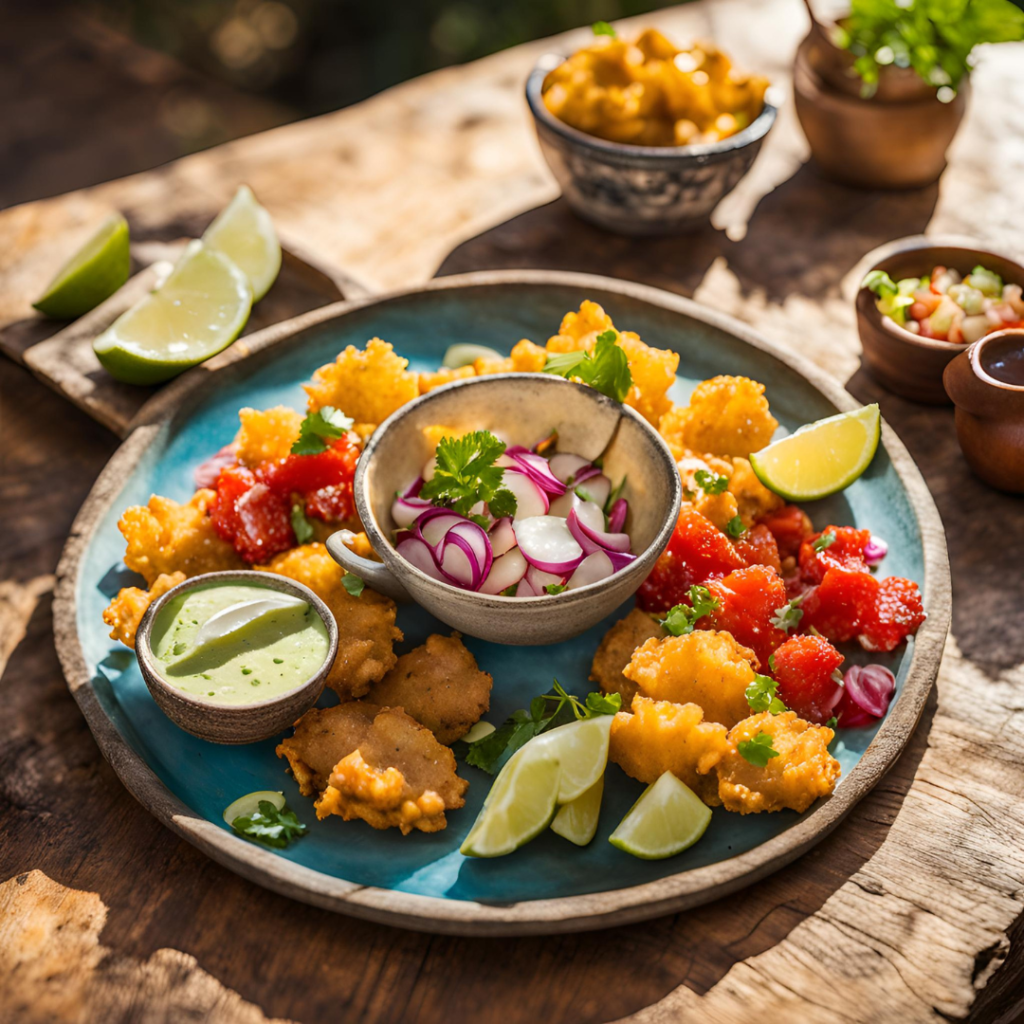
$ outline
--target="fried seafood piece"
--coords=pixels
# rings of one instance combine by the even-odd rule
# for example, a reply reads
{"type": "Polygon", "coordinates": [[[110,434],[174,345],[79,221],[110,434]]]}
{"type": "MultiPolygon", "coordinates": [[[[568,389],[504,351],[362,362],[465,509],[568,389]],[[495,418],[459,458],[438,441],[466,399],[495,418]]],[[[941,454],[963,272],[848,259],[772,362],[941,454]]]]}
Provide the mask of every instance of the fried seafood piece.
{"type": "Polygon", "coordinates": [[[449,744],[463,736],[489,710],[492,676],[479,669],[473,655],[464,645],[458,632],[454,632],[449,638],[433,633],[424,644],[399,657],[396,664],[367,694],[367,700],[382,706],[402,708],[417,721],[432,731],[440,743],[449,744]]]}
{"type": "Polygon", "coordinates": [[[446,827],[445,811],[462,807],[468,782],[457,775],[453,752],[439,743],[432,733],[399,708],[384,708],[362,701],[353,701],[325,709],[313,708],[296,723],[295,733],[277,746],[277,756],[286,758],[304,796],[320,795],[315,807],[319,819],[335,813],[347,821],[360,818],[378,830],[398,826],[404,835],[415,829],[430,833],[446,827]]]}
{"type": "Polygon", "coordinates": [[[103,613],[103,621],[111,627],[110,637],[121,642],[130,648],[134,648],[136,632],[143,616],[151,603],[172,588],[187,578],[183,572],[159,575],[148,591],[136,587],[122,588],[103,613]]]}
{"type": "Polygon", "coordinates": [[[280,574],[306,585],[326,603],[334,615],[339,635],[337,655],[326,682],[344,700],[362,696],[395,665],[397,658],[392,645],[404,637],[395,625],[396,609],[394,601],[365,587],[358,598],[349,594],[342,584],[343,571],[319,542],[293,548],[278,555],[268,564],[254,567],[259,570],[280,574]]]}
{"type": "Polygon", "coordinates": [[[308,408],[311,413],[325,406],[333,406],[360,424],[379,424],[396,409],[419,395],[418,374],[407,370],[408,361],[395,353],[392,346],[378,338],[372,338],[362,351],[351,345],[341,352],[334,363],[329,363],[316,370],[310,383],[303,386],[308,396],[308,408]]]}
{"type": "Polygon", "coordinates": [[[743,814],[776,811],[787,808],[802,813],[819,797],[831,794],[840,776],[840,763],[827,752],[834,733],[829,727],[814,725],[797,717],[796,712],[788,711],[776,715],[766,712],[752,716],[738,723],[728,734],[730,749],[717,765],[720,798],[726,809],[743,814]],[[779,755],[769,759],[763,768],[749,762],[739,753],[738,744],[753,740],[761,732],[771,738],[771,746],[779,755]]]}
{"type": "Polygon", "coordinates": [[[217,495],[212,489],[201,489],[184,505],[158,495],[153,495],[146,506],[133,506],[125,510],[117,525],[127,543],[124,561],[128,568],[141,574],[151,586],[160,575],[181,572],[188,578],[206,572],[248,568],[229,542],[219,538],[208,512],[217,495]]]}
{"type": "Polygon", "coordinates": [[[282,459],[290,454],[292,445],[299,437],[303,417],[299,412],[284,406],[279,406],[262,411],[247,407],[239,410],[240,429],[236,437],[236,450],[239,461],[248,468],[254,468],[264,462],[282,459]]]}
{"type": "Polygon", "coordinates": [[[729,753],[726,728],[720,724],[703,721],[704,713],[698,705],[692,703],[678,704],[666,701],[657,701],[638,695],[632,700],[631,713],[619,711],[612,722],[609,759],[620,766],[630,776],[644,783],[653,783],[666,771],[670,771],[711,806],[718,806],[717,781],[712,771],[721,759],[729,753]]]}
{"type": "Polygon", "coordinates": [[[619,693],[622,699],[622,708],[627,709],[637,692],[637,684],[623,674],[635,651],[648,639],[665,637],[665,633],[658,621],[651,615],[635,607],[627,616],[614,624],[604,636],[593,658],[589,679],[598,684],[604,693],[619,693]]]}
{"type": "Polygon", "coordinates": [[[680,704],[693,703],[701,707],[707,720],[730,728],[750,713],[744,690],[754,679],[754,669],[757,659],[753,651],[740,644],[726,631],[696,630],[688,634],[648,640],[634,654],[624,670],[625,676],[637,684],[640,695],[661,701],[670,701],[680,704]]]}
{"type": "Polygon", "coordinates": [[[725,457],[746,456],[768,445],[778,424],[770,412],[763,385],[746,377],[718,376],[702,382],[694,391],[688,406],[676,406],[663,415],[658,425],[660,433],[672,449],[688,449],[725,457]]]}
{"type": "Polygon", "coordinates": [[[757,520],[770,514],[783,507],[784,500],[770,490],[758,479],[748,459],[744,457],[738,456],[732,459],[733,470],[730,476],[728,490],[735,498],[737,505],[737,511],[744,525],[749,527],[757,520]]]}
{"type": "Polygon", "coordinates": [[[423,371],[418,374],[418,389],[420,394],[424,394],[435,388],[456,380],[472,378],[477,375],[473,363],[457,368],[440,367],[437,371],[423,371]]]}

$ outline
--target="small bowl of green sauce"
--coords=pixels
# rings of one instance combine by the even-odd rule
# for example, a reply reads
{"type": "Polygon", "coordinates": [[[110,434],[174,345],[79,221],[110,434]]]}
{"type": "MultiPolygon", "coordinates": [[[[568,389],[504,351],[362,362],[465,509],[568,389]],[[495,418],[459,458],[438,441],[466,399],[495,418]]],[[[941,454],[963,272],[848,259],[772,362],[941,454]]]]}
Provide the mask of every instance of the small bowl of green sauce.
{"type": "Polygon", "coordinates": [[[242,744],[268,739],[291,725],[317,702],[339,645],[336,623],[330,609],[308,588],[285,577],[254,571],[207,573],[184,581],[150,604],[136,635],[136,654],[148,689],[161,710],[182,729],[202,739],[223,744],[242,744]]]}

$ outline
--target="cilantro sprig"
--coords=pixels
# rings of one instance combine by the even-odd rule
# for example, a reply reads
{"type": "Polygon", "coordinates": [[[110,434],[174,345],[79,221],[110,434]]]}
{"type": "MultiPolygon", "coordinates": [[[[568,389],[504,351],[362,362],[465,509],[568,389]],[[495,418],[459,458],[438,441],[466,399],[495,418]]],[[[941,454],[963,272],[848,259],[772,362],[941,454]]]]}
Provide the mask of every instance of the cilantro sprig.
{"type": "Polygon", "coordinates": [[[725,532],[734,539],[739,539],[747,532],[747,528],[742,521],[740,516],[736,515],[725,525],[725,532]]]}
{"type": "Polygon", "coordinates": [[[556,595],[567,590],[568,586],[567,584],[547,584],[544,588],[549,595],[556,595]]]}
{"type": "Polygon", "coordinates": [[[358,598],[364,590],[365,586],[364,580],[357,575],[346,570],[342,578],[342,584],[345,590],[353,597],[358,598]]]}
{"type": "Polygon", "coordinates": [[[567,379],[576,379],[619,402],[623,402],[631,389],[633,382],[625,352],[616,344],[617,332],[610,329],[599,335],[592,354],[582,350],[549,356],[543,371],[567,379]]]}
{"type": "Polygon", "coordinates": [[[771,619],[771,624],[781,630],[788,633],[791,629],[795,630],[799,626],[804,614],[800,606],[805,595],[799,595],[782,606],[776,609],[771,619]]]}
{"type": "Polygon", "coordinates": [[[237,817],[231,823],[232,828],[243,837],[274,848],[283,849],[294,839],[305,834],[309,830],[285,804],[279,811],[271,802],[261,800],[258,804],[258,810],[249,815],[237,817]]]}
{"type": "Polygon", "coordinates": [[[826,550],[836,542],[837,536],[834,531],[829,531],[820,535],[813,543],[812,547],[816,553],[820,553],[826,550]]]}
{"type": "Polygon", "coordinates": [[[778,682],[770,677],[755,672],[754,681],[745,688],[745,696],[752,711],[759,712],[769,711],[773,714],[778,714],[788,709],[782,700],[777,696],[778,682]]]}
{"type": "Polygon", "coordinates": [[[353,425],[352,418],[344,415],[341,411],[331,406],[324,406],[315,412],[308,414],[301,423],[299,436],[290,449],[292,454],[303,455],[319,454],[326,450],[331,442],[343,436],[353,425]]]}
{"type": "Polygon", "coordinates": [[[749,763],[757,767],[766,767],[768,762],[771,758],[779,756],[779,752],[772,747],[772,738],[768,733],[760,732],[753,739],[740,741],[737,745],[737,752],[749,763]]]}
{"type": "Polygon", "coordinates": [[[303,545],[312,541],[315,535],[313,527],[306,516],[301,502],[296,502],[291,506],[290,521],[298,544],[303,545]]]}
{"type": "Polygon", "coordinates": [[[719,599],[712,596],[707,587],[694,585],[689,588],[688,594],[691,604],[676,604],[660,623],[666,631],[675,636],[681,636],[692,632],[698,620],[714,611],[719,606],[719,599]]]}
{"type": "Polygon", "coordinates": [[[611,24],[606,21],[596,21],[592,26],[592,31],[595,36],[605,35],[613,38],[617,38],[617,31],[611,24]]]}
{"type": "Polygon", "coordinates": [[[725,492],[728,487],[729,482],[729,478],[723,475],[714,474],[704,469],[700,469],[696,471],[694,478],[697,485],[708,495],[717,495],[725,492]]]}
{"type": "Polygon", "coordinates": [[[496,460],[505,452],[506,444],[488,431],[475,431],[456,438],[443,438],[436,448],[436,469],[432,479],[423,484],[420,495],[438,505],[447,506],[462,515],[467,515],[472,507],[481,501],[486,503],[492,516],[498,518],[515,515],[517,504],[514,493],[503,485],[503,468],[495,465],[496,460]]]}

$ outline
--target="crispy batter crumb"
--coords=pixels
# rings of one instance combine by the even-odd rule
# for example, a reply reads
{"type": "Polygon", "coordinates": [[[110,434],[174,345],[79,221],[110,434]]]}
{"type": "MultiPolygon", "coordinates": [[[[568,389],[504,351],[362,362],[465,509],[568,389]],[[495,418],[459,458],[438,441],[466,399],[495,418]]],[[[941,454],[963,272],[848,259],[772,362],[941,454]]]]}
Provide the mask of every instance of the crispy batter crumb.
{"type": "Polygon", "coordinates": [[[634,608],[626,617],[613,625],[604,636],[593,658],[589,679],[598,684],[604,693],[620,693],[622,700],[622,708],[627,710],[637,691],[637,684],[622,674],[637,648],[647,639],[665,637],[665,632],[655,618],[638,608],[634,608]]]}
{"type": "Polygon", "coordinates": [[[103,613],[103,622],[112,627],[110,637],[121,642],[130,648],[134,648],[136,632],[143,616],[151,603],[178,584],[185,581],[186,575],[181,572],[159,575],[148,591],[133,587],[121,589],[103,613]]]}

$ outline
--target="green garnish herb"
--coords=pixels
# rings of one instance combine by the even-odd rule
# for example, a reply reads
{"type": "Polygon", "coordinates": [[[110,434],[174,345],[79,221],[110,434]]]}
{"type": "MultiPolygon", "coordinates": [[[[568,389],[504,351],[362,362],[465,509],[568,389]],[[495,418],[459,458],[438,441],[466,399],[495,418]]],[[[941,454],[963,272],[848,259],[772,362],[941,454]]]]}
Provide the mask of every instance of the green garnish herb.
{"type": "Polygon", "coordinates": [[[770,669],[774,674],[777,670],[777,667],[774,652],[769,655],[768,663],[770,669]]]}
{"type": "Polygon", "coordinates": [[[698,486],[708,495],[717,495],[723,493],[728,488],[729,478],[723,475],[714,474],[705,469],[701,469],[696,471],[694,479],[698,486]]]}
{"type": "Polygon", "coordinates": [[[832,716],[826,723],[826,727],[834,730],[837,726],[838,720],[836,716],[832,716]]]}
{"type": "MultiPolygon", "coordinates": [[[[605,504],[604,511],[606,515],[610,513],[612,507],[621,496],[626,484],[628,477],[624,475],[618,486],[612,489],[605,504]]],[[[594,465],[597,465],[596,460],[594,465]]]]}
{"type": "Polygon", "coordinates": [[[242,667],[240,672],[244,675],[248,675],[252,674],[252,669],[246,667],[242,667]]]}
{"type": "Polygon", "coordinates": [[[273,660],[274,664],[283,664],[283,659],[279,658],[274,658],[273,660]]]}
{"type": "Polygon", "coordinates": [[[518,583],[514,583],[500,592],[500,596],[505,596],[514,597],[517,593],[518,583]]]}
{"type": "Polygon", "coordinates": [[[547,594],[554,595],[565,592],[568,588],[567,584],[547,584],[544,588],[547,594]]]}
{"type": "Polygon", "coordinates": [[[346,571],[342,578],[342,584],[345,590],[353,597],[358,598],[362,593],[365,587],[365,583],[363,579],[353,573],[346,571]]]}
{"type": "Polygon", "coordinates": [[[738,539],[744,535],[747,531],[746,525],[744,525],[740,516],[736,515],[726,524],[725,531],[731,538],[738,539]]]}
{"type": "Polygon", "coordinates": [[[303,505],[299,502],[295,502],[292,506],[290,517],[292,527],[296,537],[298,544],[303,545],[312,541],[315,535],[313,527],[309,521],[305,514],[303,505]]]}
{"type": "Polygon", "coordinates": [[[592,496],[584,488],[580,487],[573,488],[577,496],[583,501],[593,501],[592,496]]]}
{"type": "MultiPolygon", "coordinates": [[[[805,595],[798,595],[786,604],[776,609],[771,621],[772,625],[781,630],[788,633],[791,629],[796,629],[801,621],[804,614],[800,606],[805,595]]],[[[770,664],[774,672],[774,665],[770,664]]]]}
{"type": "Polygon", "coordinates": [[[666,631],[675,636],[681,636],[692,632],[698,620],[716,609],[719,604],[719,599],[713,596],[705,586],[694,585],[689,588],[688,594],[691,604],[677,604],[670,610],[661,624],[666,631]]]}
{"type": "Polygon", "coordinates": [[[614,330],[607,330],[598,336],[593,353],[588,353],[583,350],[549,356],[543,371],[568,379],[576,379],[619,402],[623,402],[631,389],[633,381],[625,352],[616,344],[617,334],[614,330]]]}
{"type": "Polygon", "coordinates": [[[250,840],[279,849],[287,847],[292,840],[306,833],[308,829],[285,804],[279,811],[270,801],[259,801],[258,810],[252,814],[235,818],[231,824],[236,833],[250,840]]]}
{"type": "Polygon", "coordinates": [[[778,682],[768,676],[755,673],[754,681],[745,688],[745,694],[748,704],[752,711],[757,712],[769,711],[773,714],[778,714],[787,710],[786,704],[777,696],[778,682]]]}
{"type": "Polygon", "coordinates": [[[434,477],[423,485],[419,496],[429,499],[436,505],[445,505],[466,516],[472,507],[480,501],[486,502],[493,518],[513,516],[517,508],[516,496],[502,484],[504,469],[493,464],[505,452],[506,444],[488,431],[475,431],[458,438],[443,438],[436,448],[436,466],[434,477]]]}
{"type": "Polygon", "coordinates": [[[760,732],[753,739],[740,741],[737,745],[737,751],[748,763],[761,768],[765,767],[771,758],[779,756],[779,752],[772,747],[772,738],[768,733],[760,732]]]}
{"type": "Polygon", "coordinates": [[[592,24],[593,34],[597,36],[605,35],[613,38],[617,38],[617,32],[615,28],[606,21],[598,21],[592,24]]]}
{"type": "Polygon", "coordinates": [[[829,531],[820,535],[813,543],[814,552],[821,553],[834,544],[837,538],[835,531],[829,531]]]}
{"type": "Polygon", "coordinates": [[[308,414],[301,423],[299,437],[291,447],[291,454],[304,455],[319,454],[326,450],[330,442],[343,436],[353,426],[353,420],[334,407],[325,406],[315,412],[308,414]]]}

